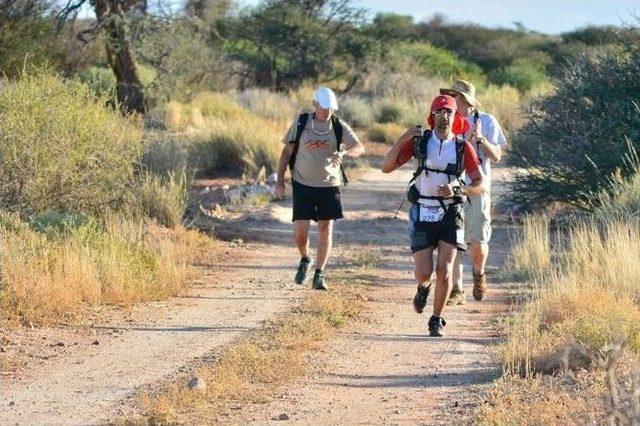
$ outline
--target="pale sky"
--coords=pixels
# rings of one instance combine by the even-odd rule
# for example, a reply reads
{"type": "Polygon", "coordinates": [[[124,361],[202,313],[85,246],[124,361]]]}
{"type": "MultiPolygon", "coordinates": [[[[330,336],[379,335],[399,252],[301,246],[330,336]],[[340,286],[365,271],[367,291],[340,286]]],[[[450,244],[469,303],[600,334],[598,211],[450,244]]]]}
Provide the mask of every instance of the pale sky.
{"type": "MultiPolygon", "coordinates": [[[[547,34],[558,34],[589,25],[619,25],[636,22],[632,16],[640,14],[640,0],[442,0],[354,0],[354,4],[369,9],[373,12],[391,12],[414,16],[414,22],[419,22],[437,13],[445,14],[450,22],[470,22],[489,27],[501,27],[514,28],[513,21],[522,22],[526,28],[547,34]]],[[[260,0],[241,0],[240,4],[253,5],[258,4],[260,0]]]]}

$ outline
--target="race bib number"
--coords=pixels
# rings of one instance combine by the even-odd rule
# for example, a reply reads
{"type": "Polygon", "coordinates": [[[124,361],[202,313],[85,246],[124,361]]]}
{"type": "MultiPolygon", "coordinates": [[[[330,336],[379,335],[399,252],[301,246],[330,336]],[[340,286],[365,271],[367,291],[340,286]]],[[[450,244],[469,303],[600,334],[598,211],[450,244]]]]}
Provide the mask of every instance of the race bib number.
{"type": "Polygon", "coordinates": [[[440,206],[427,206],[421,205],[419,209],[420,214],[418,219],[423,222],[438,222],[442,220],[445,214],[444,209],[440,206]]]}

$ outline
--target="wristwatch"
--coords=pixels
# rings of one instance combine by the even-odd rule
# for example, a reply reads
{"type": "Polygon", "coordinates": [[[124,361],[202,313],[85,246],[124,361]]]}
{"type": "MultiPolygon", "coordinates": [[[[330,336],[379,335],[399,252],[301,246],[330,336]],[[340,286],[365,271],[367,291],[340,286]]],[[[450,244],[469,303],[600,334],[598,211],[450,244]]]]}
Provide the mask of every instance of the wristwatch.
{"type": "Polygon", "coordinates": [[[452,189],[453,192],[455,196],[462,196],[463,194],[463,190],[461,186],[454,186],[452,189]]]}

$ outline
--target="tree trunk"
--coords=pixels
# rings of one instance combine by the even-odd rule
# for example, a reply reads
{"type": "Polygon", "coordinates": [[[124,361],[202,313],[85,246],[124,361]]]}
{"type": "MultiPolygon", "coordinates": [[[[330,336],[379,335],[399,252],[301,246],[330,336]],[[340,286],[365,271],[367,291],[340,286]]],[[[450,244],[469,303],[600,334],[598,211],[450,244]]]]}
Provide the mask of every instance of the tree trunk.
{"type": "Polygon", "coordinates": [[[128,113],[146,113],[144,94],[137,70],[136,61],[129,42],[125,22],[125,13],[138,2],[134,0],[93,0],[92,3],[94,7],[98,21],[104,30],[106,38],[106,50],[108,62],[116,78],[116,95],[118,103],[123,110],[128,113]]]}

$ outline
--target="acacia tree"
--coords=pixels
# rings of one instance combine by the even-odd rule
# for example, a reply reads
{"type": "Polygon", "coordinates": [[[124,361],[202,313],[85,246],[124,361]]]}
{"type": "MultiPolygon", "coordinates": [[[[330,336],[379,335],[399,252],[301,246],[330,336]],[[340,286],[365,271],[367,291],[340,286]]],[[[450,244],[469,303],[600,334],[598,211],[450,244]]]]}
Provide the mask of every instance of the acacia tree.
{"type": "Polygon", "coordinates": [[[280,91],[296,88],[305,80],[316,81],[322,78],[328,80],[349,75],[366,62],[371,43],[362,30],[366,10],[352,6],[351,0],[266,0],[257,7],[242,13],[239,17],[229,24],[228,49],[232,57],[242,64],[238,73],[250,83],[280,91]]]}
{"type": "MultiPolygon", "coordinates": [[[[138,74],[135,56],[131,44],[128,25],[130,21],[129,14],[133,12],[143,12],[146,8],[146,0],[89,0],[96,14],[96,25],[90,30],[94,32],[100,31],[104,34],[107,59],[108,63],[116,78],[116,98],[123,111],[130,113],[144,113],[146,104],[143,88],[138,74]]],[[[82,6],[88,0],[79,0],[75,2],[71,1],[60,11],[59,20],[64,21],[82,6]]]]}

